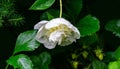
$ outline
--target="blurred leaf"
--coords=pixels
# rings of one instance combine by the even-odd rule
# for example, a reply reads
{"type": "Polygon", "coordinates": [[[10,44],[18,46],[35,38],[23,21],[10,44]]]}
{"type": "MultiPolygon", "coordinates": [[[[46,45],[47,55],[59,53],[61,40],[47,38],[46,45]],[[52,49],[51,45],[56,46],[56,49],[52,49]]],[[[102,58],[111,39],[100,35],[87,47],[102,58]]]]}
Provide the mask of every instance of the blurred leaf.
{"type": "Polygon", "coordinates": [[[17,14],[14,14],[10,15],[8,20],[11,25],[18,26],[21,24],[23,24],[24,20],[24,17],[20,16],[22,15],[17,14]]]}
{"type": "Polygon", "coordinates": [[[82,37],[89,35],[91,35],[95,33],[100,29],[99,20],[97,18],[90,15],[87,15],[87,16],[80,20],[78,24],[76,25],[78,28],[80,32],[82,37]]]}
{"type": "Polygon", "coordinates": [[[10,14],[14,12],[14,1],[12,0],[11,1],[7,0],[0,0],[1,1],[0,4],[0,15],[4,17],[7,16],[12,15],[10,14]]]}
{"type": "Polygon", "coordinates": [[[90,36],[83,37],[79,40],[81,44],[82,43],[85,45],[90,45],[98,40],[98,38],[97,34],[92,34],[94,35],[88,35],[90,36]]]}
{"type": "Polygon", "coordinates": [[[40,42],[39,44],[35,39],[36,31],[32,30],[31,31],[27,31],[20,34],[17,39],[16,46],[14,52],[14,54],[22,51],[32,51],[39,47],[40,46],[40,42]]]}
{"type": "Polygon", "coordinates": [[[114,55],[115,53],[115,58],[118,60],[120,60],[120,46],[115,50],[114,55]]]}
{"type": "Polygon", "coordinates": [[[0,15],[3,17],[10,15],[11,13],[9,10],[4,8],[5,7],[0,7],[0,15]]]}
{"type": "Polygon", "coordinates": [[[108,62],[116,60],[115,55],[115,53],[113,52],[106,52],[104,58],[104,60],[108,62]]]}
{"type": "Polygon", "coordinates": [[[49,65],[51,62],[51,55],[49,53],[45,52],[42,53],[38,56],[32,56],[31,58],[33,62],[34,66],[34,69],[49,69],[49,65]]]}
{"type": "Polygon", "coordinates": [[[16,26],[17,26],[24,22],[23,18],[24,19],[24,17],[23,17],[19,14],[15,14],[17,13],[14,7],[15,5],[14,4],[14,0],[1,0],[0,5],[0,24],[2,21],[2,25],[1,23],[0,26],[4,25],[5,26],[10,26],[10,24],[16,26]]]}
{"type": "MultiPolygon", "coordinates": [[[[50,20],[54,18],[58,18],[59,16],[59,10],[57,10],[51,9],[47,11],[42,14],[40,18],[42,20],[50,20]]],[[[69,16],[67,16],[64,12],[63,14],[63,18],[69,18],[69,16]]]]}
{"type": "Polygon", "coordinates": [[[50,7],[51,5],[52,7],[52,4],[56,1],[54,0],[36,0],[33,5],[28,9],[33,10],[44,10],[50,7]]]}
{"type": "Polygon", "coordinates": [[[15,69],[17,68],[22,69],[33,69],[33,65],[32,62],[28,56],[23,54],[21,54],[19,55],[13,56],[8,59],[7,62],[8,64],[13,66],[14,68],[15,69]]]}
{"type": "Polygon", "coordinates": [[[96,60],[92,62],[92,65],[93,69],[108,69],[106,64],[100,61],[96,60]]]}
{"type": "Polygon", "coordinates": [[[0,27],[4,26],[3,25],[2,23],[5,21],[2,19],[2,16],[0,16],[0,27]]]}
{"type": "Polygon", "coordinates": [[[77,16],[78,16],[78,15],[80,12],[82,8],[82,0],[67,0],[67,4],[66,2],[65,6],[68,11],[69,14],[70,12],[70,15],[77,16]]]}
{"type": "Polygon", "coordinates": [[[116,36],[120,37],[120,20],[112,20],[108,22],[105,27],[106,30],[113,32],[113,34],[117,35],[116,36]]]}
{"type": "Polygon", "coordinates": [[[115,62],[110,62],[108,65],[108,69],[120,69],[120,61],[113,61],[115,62]]]}

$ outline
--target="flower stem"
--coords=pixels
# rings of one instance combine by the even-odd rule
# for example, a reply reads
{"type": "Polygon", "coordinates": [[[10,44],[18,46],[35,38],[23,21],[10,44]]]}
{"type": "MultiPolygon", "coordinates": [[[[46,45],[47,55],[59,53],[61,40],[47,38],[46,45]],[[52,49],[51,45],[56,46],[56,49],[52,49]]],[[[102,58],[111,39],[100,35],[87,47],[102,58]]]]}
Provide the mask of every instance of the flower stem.
{"type": "Polygon", "coordinates": [[[6,69],[8,69],[9,65],[8,63],[5,68],[6,69]]]}
{"type": "Polygon", "coordinates": [[[62,15],[62,0],[60,0],[60,14],[59,16],[61,19],[62,15]]]}

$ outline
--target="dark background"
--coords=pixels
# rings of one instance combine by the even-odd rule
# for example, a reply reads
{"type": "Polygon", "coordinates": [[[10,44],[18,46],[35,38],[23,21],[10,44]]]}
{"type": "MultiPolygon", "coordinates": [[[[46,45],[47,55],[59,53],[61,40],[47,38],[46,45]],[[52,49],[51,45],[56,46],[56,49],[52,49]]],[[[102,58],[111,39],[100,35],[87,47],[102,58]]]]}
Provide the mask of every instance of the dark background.
{"type": "MultiPolygon", "coordinates": [[[[40,15],[45,11],[31,11],[27,9],[32,5],[32,3],[36,0],[16,0],[15,3],[15,8],[18,13],[25,17],[25,21],[24,24],[18,27],[12,26],[6,27],[2,27],[0,30],[0,69],[4,69],[5,65],[6,65],[5,60],[9,58],[11,55],[14,49],[15,43],[18,35],[22,32],[28,30],[32,30],[35,23],[36,24],[40,19],[40,15]]],[[[114,47],[118,45],[120,45],[120,39],[119,39],[112,34],[111,32],[105,31],[104,27],[107,22],[113,19],[120,19],[120,0],[83,0],[83,6],[82,10],[80,14],[82,16],[89,14],[93,14],[92,15],[97,17],[100,21],[101,26],[101,30],[99,32],[101,36],[102,37],[103,37],[105,45],[106,45],[106,49],[110,50],[114,50],[114,47]],[[116,42],[117,41],[119,42],[116,42]]],[[[55,3],[53,6],[55,7],[55,3]]]]}

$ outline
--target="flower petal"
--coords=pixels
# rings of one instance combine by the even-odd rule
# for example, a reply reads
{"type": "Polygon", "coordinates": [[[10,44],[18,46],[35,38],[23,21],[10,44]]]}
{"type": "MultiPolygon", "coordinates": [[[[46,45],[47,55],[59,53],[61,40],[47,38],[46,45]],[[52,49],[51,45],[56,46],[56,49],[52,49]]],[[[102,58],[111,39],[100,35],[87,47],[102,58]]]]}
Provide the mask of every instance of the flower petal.
{"type": "Polygon", "coordinates": [[[61,25],[59,24],[64,24],[73,31],[75,32],[75,36],[76,36],[78,40],[80,38],[80,34],[79,30],[75,27],[68,21],[63,18],[55,18],[57,19],[53,19],[48,22],[45,26],[46,29],[48,29],[61,25]]]}
{"type": "Polygon", "coordinates": [[[57,42],[54,42],[46,41],[44,44],[45,47],[49,49],[51,49],[55,48],[55,47],[57,44],[57,42]]]}
{"type": "Polygon", "coordinates": [[[60,31],[59,31],[55,31],[50,34],[49,41],[58,42],[58,44],[61,44],[62,40],[62,37],[61,36],[65,33],[60,31]]]}
{"type": "Polygon", "coordinates": [[[73,36],[71,36],[61,42],[60,46],[66,46],[73,43],[73,42],[77,40],[74,38],[73,37],[73,36]]]}
{"type": "Polygon", "coordinates": [[[53,19],[48,22],[45,26],[46,29],[48,29],[52,28],[56,26],[59,26],[60,24],[64,24],[68,26],[69,28],[73,28],[74,26],[68,21],[63,18],[55,18],[57,19],[53,19]]]}
{"type": "Polygon", "coordinates": [[[42,26],[37,33],[36,38],[37,41],[41,43],[43,43],[47,41],[46,39],[48,38],[44,35],[46,30],[45,30],[44,26],[42,26]]]}
{"type": "Polygon", "coordinates": [[[42,21],[38,22],[34,27],[34,29],[38,29],[47,23],[49,22],[45,20],[42,21]]]}
{"type": "Polygon", "coordinates": [[[73,28],[74,34],[74,36],[73,34],[74,38],[79,39],[80,38],[80,34],[79,30],[75,27],[73,28]]]}

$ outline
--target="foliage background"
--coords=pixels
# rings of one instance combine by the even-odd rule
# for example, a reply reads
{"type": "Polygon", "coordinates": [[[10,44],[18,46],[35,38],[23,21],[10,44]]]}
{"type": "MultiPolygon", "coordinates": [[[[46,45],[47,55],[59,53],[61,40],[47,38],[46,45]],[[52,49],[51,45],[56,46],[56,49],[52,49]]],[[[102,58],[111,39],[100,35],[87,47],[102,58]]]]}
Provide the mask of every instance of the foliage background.
{"type": "MultiPolygon", "coordinates": [[[[32,5],[35,0],[16,0],[15,2],[15,6],[14,6],[16,11],[24,17],[25,17],[25,23],[24,21],[23,25],[19,26],[12,26],[10,25],[3,27],[0,28],[0,39],[1,37],[0,44],[0,68],[3,69],[5,66],[6,65],[5,60],[9,58],[12,54],[15,44],[17,37],[20,33],[25,31],[28,30],[32,30],[35,23],[36,24],[40,19],[40,15],[44,12],[45,12],[45,10],[43,11],[32,11],[27,9],[32,5]]],[[[115,1],[111,0],[83,0],[83,7],[81,12],[79,16],[81,17],[79,18],[81,18],[88,14],[92,14],[92,15],[97,17],[100,21],[100,26],[101,24],[100,28],[101,27],[99,32],[98,32],[100,37],[102,38],[100,39],[103,39],[104,46],[104,50],[105,52],[110,51],[114,51],[120,44],[120,39],[114,35],[112,33],[105,30],[105,26],[108,21],[115,19],[120,19],[120,9],[119,11],[120,4],[120,0],[113,0],[115,1]]],[[[54,3],[55,4],[51,7],[54,8],[52,7],[56,8],[59,8],[59,3],[54,3]]],[[[32,54],[28,53],[26,54],[30,54],[30,55],[32,54]]],[[[56,2],[58,2],[57,0],[56,2]]],[[[38,53],[38,50],[37,51],[38,53]]]]}

